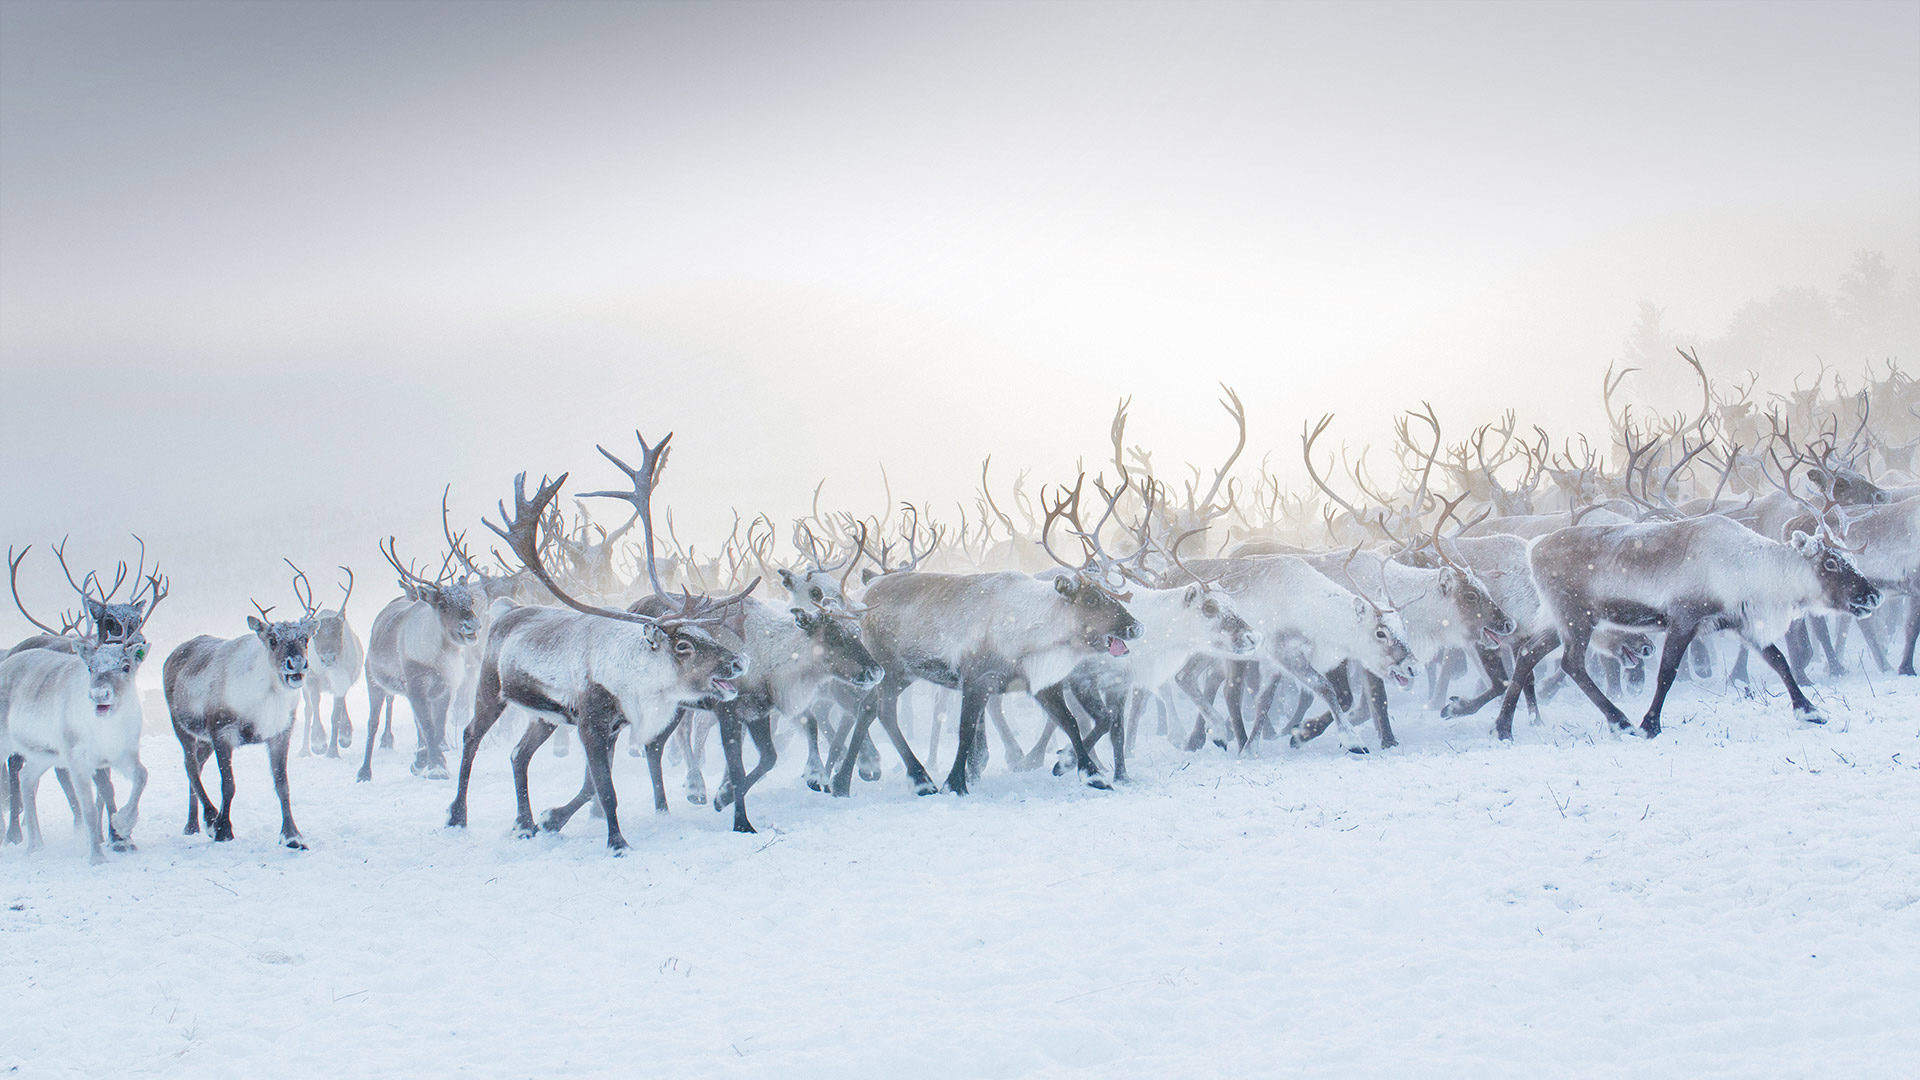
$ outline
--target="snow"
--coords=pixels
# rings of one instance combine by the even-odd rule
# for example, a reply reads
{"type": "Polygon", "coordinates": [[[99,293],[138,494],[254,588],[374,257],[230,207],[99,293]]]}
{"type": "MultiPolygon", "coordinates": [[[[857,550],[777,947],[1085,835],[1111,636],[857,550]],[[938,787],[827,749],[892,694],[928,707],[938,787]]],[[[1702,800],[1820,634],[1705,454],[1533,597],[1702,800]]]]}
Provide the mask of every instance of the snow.
{"type": "MultiPolygon", "coordinates": [[[[1919,1069],[1920,838],[1912,824],[1920,764],[1920,680],[1857,677],[1813,692],[1836,722],[1824,729],[1794,723],[1785,703],[1683,684],[1668,705],[1666,733],[1650,743],[1605,734],[1592,707],[1565,692],[1509,747],[1493,743],[1484,717],[1445,722],[1397,696],[1399,749],[1360,758],[1325,744],[1234,760],[1214,749],[1188,756],[1143,731],[1126,788],[1105,794],[1041,772],[1009,774],[996,756],[972,797],[912,797],[886,745],[887,777],[837,801],[802,787],[798,741],[752,797],[755,837],[728,832],[730,816],[686,805],[670,766],[671,816],[653,816],[643,761],[620,754],[616,766],[630,855],[609,858],[600,822],[582,813],[563,835],[516,841],[505,744],[481,753],[466,831],[442,828],[453,785],[408,776],[409,750],[377,753],[374,784],[354,784],[357,755],[293,761],[294,810],[311,852],[276,848],[277,810],[262,749],[239,753],[235,842],[181,836],[185,785],[165,717],[150,717],[140,850],[91,869],[53,783],[42,786],[49,848],[0,850],[0,1076],[1061,1076],[1812,1076],[1881,1074],[1919,1069]]],[[[563,802],[579,784],[579,751],[535,759],[535,808],[563,802]]]]}

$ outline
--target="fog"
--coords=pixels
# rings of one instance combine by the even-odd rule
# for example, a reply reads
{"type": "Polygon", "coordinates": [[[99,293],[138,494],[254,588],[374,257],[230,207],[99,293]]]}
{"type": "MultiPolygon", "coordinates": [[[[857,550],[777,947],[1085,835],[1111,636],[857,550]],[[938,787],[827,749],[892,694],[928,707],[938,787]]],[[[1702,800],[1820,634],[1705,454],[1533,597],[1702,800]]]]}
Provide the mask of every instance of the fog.
{"type": "MultiPolygon", "coordinates": [[[[1920,5],[838,5],[36,4],[0,4],[0,365],[5,371],[5,541],[42,544],[70,531],[80,562],[130,557],[136,530],[175,579],[155,640],[240,631],[248,600],[291,605],[282,556],[319,572],[349,562],[378,604],[389,594],[374,540],[396,533],[403,553],[434,554],[442,485],[467,523],[508,493],[513,473],[575,470],[575,489],[614,480],[592,448],[677,432],[661,494],[683,536],[716,544],[738,510],[790,519],[825,477],[828,504],[877,512],[884,464],[896,499],[970,501],[981,459],[1069,481],[1077,456],[1100,460],[1115,400],[1133,395],[1133,435],[1167,461],[1216,462],[1231,443],[1215,383],[1234,385],[1251,414],[1249,460],[1295,461],[1301,420],[1338,410],[1341,436],[1365,443],[1397,411],[1431,399],[1453,437],[1507,406],[1562,433],[1600,418],[1598,383],[1650,299],[1717,373],[1752,367],[1768,386],[1825,362],[1915,361],[1902,330],[1715,355],[1749,305],[1800,287],[1833,294],[1862,250],[1884,252],[1908,304],[1920,258],[1920,5]]],[[[38,552],[22,584],[48,610],[64,599],[38,552]]],[[[26,632],[7,603],[0,630],[26,632]]],[[[1658,374],[1631,390],[1658,400],[1658,374]]]]}

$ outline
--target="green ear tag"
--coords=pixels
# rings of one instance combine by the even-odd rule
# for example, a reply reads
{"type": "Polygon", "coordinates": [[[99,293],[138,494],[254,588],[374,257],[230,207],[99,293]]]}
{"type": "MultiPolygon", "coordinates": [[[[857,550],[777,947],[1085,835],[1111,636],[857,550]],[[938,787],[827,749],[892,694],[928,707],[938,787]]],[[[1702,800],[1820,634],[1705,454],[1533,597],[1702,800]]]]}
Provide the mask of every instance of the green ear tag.
{"type": "Polygon", "coordinates": [[[135,648],[134,657],[136,661],[143,661],[147,653],[147,649],[144,646],[135,648]]]}

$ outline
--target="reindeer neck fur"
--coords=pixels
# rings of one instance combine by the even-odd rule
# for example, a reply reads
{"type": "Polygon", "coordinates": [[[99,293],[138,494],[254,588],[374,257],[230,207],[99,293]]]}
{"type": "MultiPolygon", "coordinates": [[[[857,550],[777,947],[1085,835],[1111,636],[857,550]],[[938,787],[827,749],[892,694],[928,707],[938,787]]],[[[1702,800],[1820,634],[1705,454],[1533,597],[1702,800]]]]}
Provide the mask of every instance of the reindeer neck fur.
{"type": "Polygon", "coordinates": [[[1920,595],[1920,498],[1910,498],[1898,502],[1855,508],[1835,508],[1829,518],[1850,547],[1857,548],[1854,559],[1862,574],[1877,586],[1920,595]]]}
{"type": "Polygon", "coordinates": [[[642,743],[670,725],[676,703],[703,695],[706,688],[690,689],[681,685],[677,671],[665,648],[655,648],[641,625],[563,609],[527,607],[510,610],[492,630],[487,648],[488,664],[496,669],[502,694],[509,700],[558,723],[571,724],[587,704],[584,696],[597,690],[610,695],[642,743]]]}
{"type": "Polygon", "coordinates": [[[33,648],[0,660],[0,750],[43,760],[56,759],[64,767],[89,771],[108,765],[121,765],[137,754],[143,719],[139,697],[131,675],[118,682],[111,710],[101,715],[89,697],[91,677],[86,662],[76,653],[33,648]]]}

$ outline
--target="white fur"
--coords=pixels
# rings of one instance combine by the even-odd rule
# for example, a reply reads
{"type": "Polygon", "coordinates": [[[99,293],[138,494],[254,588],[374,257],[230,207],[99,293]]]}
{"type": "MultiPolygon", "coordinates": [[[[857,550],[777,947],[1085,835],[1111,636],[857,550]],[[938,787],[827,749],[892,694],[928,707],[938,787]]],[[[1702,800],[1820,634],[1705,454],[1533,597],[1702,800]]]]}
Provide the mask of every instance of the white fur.
{"type": "Polygon", "coordinates": [[[147,775],[138,755],[143,714],[131,672],[116,680],[108,713],[100,714],[89,691],[92,681],[86,661],[79,654],[45,649],[29,649],[0,660],[0,756],[23,755],[25,762],[20,778],[32,848],[42,844],[35,803],[38,782],[48,768],[66,769],[82,807],[93,863],[103,861],[99,799],[94,796],[93,775],[100,768],[117,768],[134,779],[135,786],[126,805],[114,814],[113,829],[122,838],[129,836],[138,816],[138,801],[147,775]]]}

